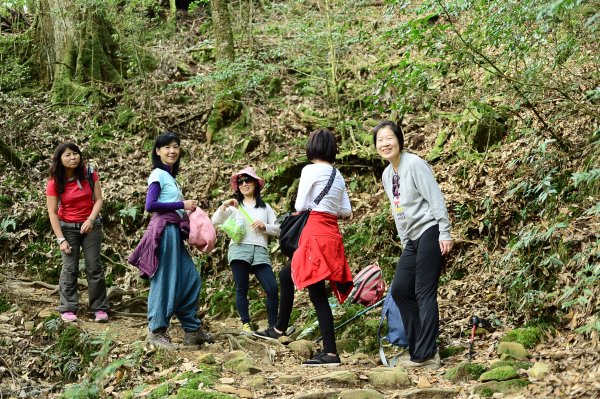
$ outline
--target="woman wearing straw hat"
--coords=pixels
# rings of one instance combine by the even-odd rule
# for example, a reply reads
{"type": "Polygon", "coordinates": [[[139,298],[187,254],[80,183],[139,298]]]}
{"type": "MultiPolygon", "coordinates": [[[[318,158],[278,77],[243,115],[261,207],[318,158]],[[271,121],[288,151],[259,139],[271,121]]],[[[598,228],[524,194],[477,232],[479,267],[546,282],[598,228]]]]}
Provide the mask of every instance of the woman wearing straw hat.
{"type": "Polygon", "coordinates": [[[279,302],[277,282],[271,266],[271,261],[268,250],[268,235],[279,236],[279,225],[275,224],[276,215],[272,208],[261,199],[261,190],[266,184],[251,167],[246,167],[230,177],[230,185],[235,194],[235,198],[224,201],[219,207],[212,218],[213,224],[217,226],[221,225],[235,212],[236,222],[246,224],[246,235],[238,242],[231,240],[228,251],[228,261],[232,270],[236,289],[236,305],[242,324],[241,332],[250,335],[254,332],[249,312],[248,294],[250,274],[254,274],[266,293],[266,305],[269,326],[273,326],[276,322],[279,302]]]}

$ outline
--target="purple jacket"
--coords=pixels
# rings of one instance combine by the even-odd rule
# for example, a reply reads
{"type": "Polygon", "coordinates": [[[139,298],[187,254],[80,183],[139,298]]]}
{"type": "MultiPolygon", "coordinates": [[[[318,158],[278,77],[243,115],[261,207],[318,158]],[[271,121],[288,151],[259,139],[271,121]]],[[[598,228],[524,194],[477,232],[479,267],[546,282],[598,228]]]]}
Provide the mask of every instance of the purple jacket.
{"type": "Polygon", "coordinates": [[[160,238],[167,224],[177,224],[181,231],[186,238],[189,231],[189,220],[183,220],[175,211],[166,213],[153,213],[147,228],[140,242],[128,258],[129,263],[139,268],[141,276],[150,278],[154,275],[158,268],[158,261],[157,250],[160,244],[160,238]]]}

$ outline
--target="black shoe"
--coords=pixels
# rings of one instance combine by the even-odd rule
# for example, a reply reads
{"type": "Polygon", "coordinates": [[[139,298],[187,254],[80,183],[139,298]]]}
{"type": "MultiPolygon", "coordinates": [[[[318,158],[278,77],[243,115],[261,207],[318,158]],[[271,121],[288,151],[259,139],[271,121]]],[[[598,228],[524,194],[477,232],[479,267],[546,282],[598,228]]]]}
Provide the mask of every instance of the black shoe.
{"type": "Polygon", "coordinates": [[[183,341],[184,346],[198,346],[204,343],[213,343],[214,341],[212,334],[203,330],[201,326],[196,331],[190,332],[185,332],[184,336],[183,341]]]}
{"type": "Polygon", "coordinates": [[[339,355],[335,354],[336,355],[330,355],[324,352],[321,352],[314,356],[312,359],[304,361],[302,364],[304,366],[340,366],[341,362],[339,355]]]}
{"type": "Polygon", "coordinates": [[[270,327],[265,330],[261,331],[255,331],[253,334],[254,336],[265,339],[268,338],[277,339],[286,334],[282,333],[278,333],[275,329],[274,327],[270,327]]]}

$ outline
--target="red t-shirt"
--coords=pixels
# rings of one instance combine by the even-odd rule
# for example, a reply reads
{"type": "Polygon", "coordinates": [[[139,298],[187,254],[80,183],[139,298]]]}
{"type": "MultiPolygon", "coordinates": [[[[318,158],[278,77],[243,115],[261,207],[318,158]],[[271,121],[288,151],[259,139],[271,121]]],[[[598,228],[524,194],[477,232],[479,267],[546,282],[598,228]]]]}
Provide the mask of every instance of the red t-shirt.
{"type": "MultiPolygon", "coordinates": [[[[60,201],[58,209],[58,216],[60,220],[72,223],[79,223],[84,222],[90,215],[93,209],[92,194],[92,190],[86,178],[80,181],[81,189],[77,183],[77,180],[67,181],[65,185],[65,190],[60,196],[60,201]]],[[[53,178],[48,180],[46,188],[46,195],[51,196],[58,197],[58,191],[53,178]]],[[[92,176],[94,182],[98,181],[99,177],[96,171],[93,171],[92,176]]]]}

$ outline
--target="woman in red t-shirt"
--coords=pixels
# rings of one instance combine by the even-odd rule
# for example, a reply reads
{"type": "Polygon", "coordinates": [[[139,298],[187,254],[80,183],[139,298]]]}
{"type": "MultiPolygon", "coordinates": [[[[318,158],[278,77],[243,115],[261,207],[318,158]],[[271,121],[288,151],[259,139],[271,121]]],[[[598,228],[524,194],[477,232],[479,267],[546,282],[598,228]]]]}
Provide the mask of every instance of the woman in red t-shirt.
{"type": "Polygon", "coordinates": [[[77,320],[78,303],[77,280],[79,269],[79,254],[83,249],[88,284],[89,306],[94,313],[96,322],[108,322],[107,311],[109,307],[106,292],[105,277],[101,262],[100,251],[102,239],[102,224],[99,216],[103,202],[102,194],[98,174],[90,167],[86,167],[80,150],[73,142],[64,142],[56,148],[49,171],[50,175],[46,188],[47,205],[50,222],[60,248],[62,260],[62,268],[59,281],[60,293],[60,305],[58,309],[64,321],[72,322],[77,320]]]}

